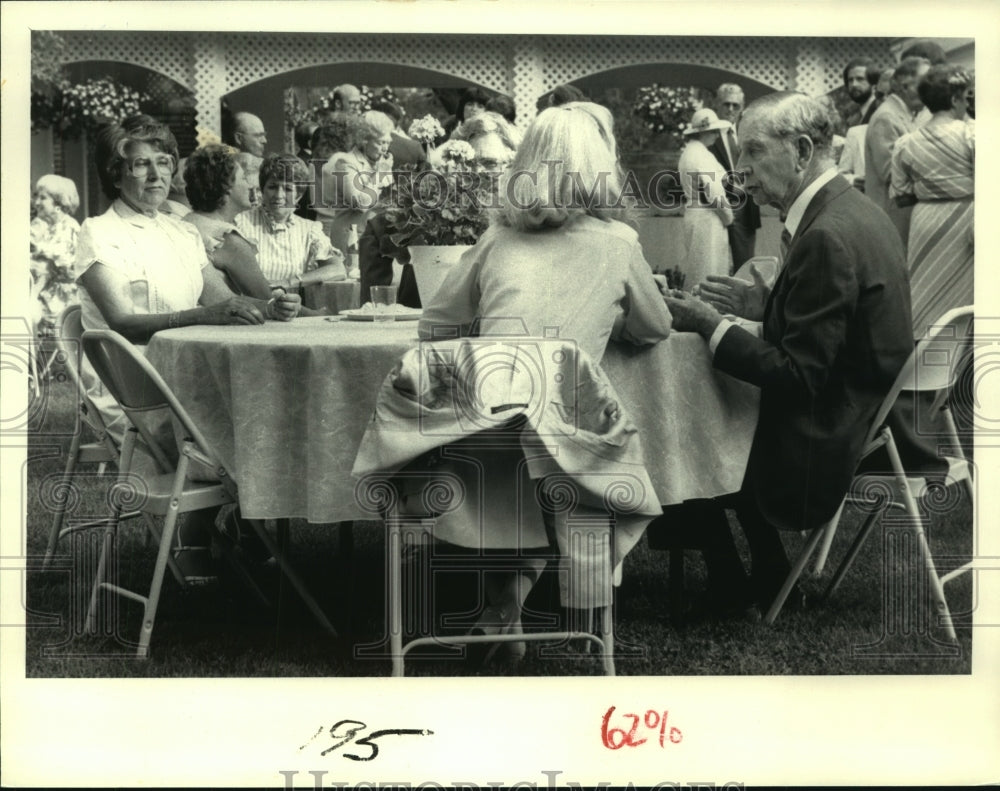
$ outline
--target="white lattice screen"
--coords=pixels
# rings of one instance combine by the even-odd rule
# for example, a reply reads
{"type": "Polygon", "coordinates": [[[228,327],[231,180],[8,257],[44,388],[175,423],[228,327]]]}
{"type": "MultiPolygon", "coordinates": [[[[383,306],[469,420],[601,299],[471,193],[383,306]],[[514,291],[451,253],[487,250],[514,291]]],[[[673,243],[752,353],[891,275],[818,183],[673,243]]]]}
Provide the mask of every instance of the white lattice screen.
{"type": "Polygon", "coordinates": [[[534,99],[557,85],[621,67],[653,63],[692,64],[724,70],[778,89],[791,87],[818,95],[839,86],[842,66],[853,56],[866,55],[887,66],[892,60],[889,38],[692,37],[411,35],[368,34],[123,32],[66,32],[70,61],[119,60],[159,71],[196,92],[200,124],[218,129],[218,99],[223,95],[266,78],[294,70],[338,63],[365,62],[409,66],[445,73],[515,97],[520,124],[534,116],[534,99]]]}
{"type": "Polygon", "coordinates": [[[698,64],[727,70],[777,88],[786,87],[790,61],[799,46],[825,56],[823,90],[835,88],[840,82],[839,66],[858,54],[889,63],[889,38],[650,37],[558,36],[517,37],[509,36],[440,36],[237,33],[82,32],[64,34],[69,45],[69,61],[117,59],[157,70],[189,88],[194,86],[194,40],[203,38],[222,45],[226,69],[226,93],[267,77],[300,68],[338,62],[376,62],[415,66],[459,76],[497,91],[510,91],[512,79],[511,54],[515,43],[537,47],[541,55],[546,90],[584,76],[631,64],[665,62],[698,64]]]}

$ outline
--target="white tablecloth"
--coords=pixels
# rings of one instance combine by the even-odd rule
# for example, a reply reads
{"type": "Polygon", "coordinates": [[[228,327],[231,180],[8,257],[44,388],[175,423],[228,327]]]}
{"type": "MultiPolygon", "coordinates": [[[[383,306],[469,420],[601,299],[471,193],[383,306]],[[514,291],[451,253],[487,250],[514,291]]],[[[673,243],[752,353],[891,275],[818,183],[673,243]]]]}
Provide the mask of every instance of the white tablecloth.
{"type": "MultiPolygon", "coordinates": [[[[418,342],[414,320],[387,325],[318,318],[301,318],[289,323],[270,322],[258,327],[189,327],[156,333],[146,353],[199,426],[239,485],[241,508],[249,518],[301,517],[316,523],[371,518],[356,505],[350,471],[381,382],[404,352],[418,342]]],[[[695,334],[677,332],[656,346],[641,350],[626,345],[610,344],[602,364],[640,431],[648,469],[663,505],[736,491],[740,486],[757,417],[757,389],[712,371],[705,342],[695,334]]]]}

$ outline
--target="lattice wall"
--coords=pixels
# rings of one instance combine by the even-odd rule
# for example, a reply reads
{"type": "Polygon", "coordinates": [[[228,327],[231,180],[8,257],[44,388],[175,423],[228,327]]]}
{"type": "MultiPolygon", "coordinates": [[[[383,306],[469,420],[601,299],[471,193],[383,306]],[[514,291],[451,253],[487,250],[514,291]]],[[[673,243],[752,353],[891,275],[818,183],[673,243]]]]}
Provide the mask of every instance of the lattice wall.
{"type": "Polygon", "coordinates": [[[890,63],[889,38],[646,37],[562,36],[513,37],[509,36],[326,35],[304,34],[236,33],[81,32],[64,34],[69,45],[70,61],[115,59],[155,69],[188,87],[194,88],[195,42],[211,41],[221,46],[226,68],[225,93],[271,76],[300,68],[340,62],[376,62],[415,66],[459,76],[498,91],[510,91],[513,79],[511,59],[514,44],[538,49],[544,70],[545,90],[587,75],[631,64],[665,62],[700,64],[727,70],[779,89],[788,86],[789,58],[800,45],[823,55],[823,79],[818,88],[830,91],[840,83],[840,66],[855,55],[868,55],[880,62],[890,63]]]}
{"type": "Polygon", "coordinates": [[[507,92],[509,88],[509,44],[504,37],[469,36],[259,34],[226,34],[223,38],[227,62],[226,93],[267,77],[306,67],[345,62],[372,62],[413,66],[465,78],[498,92],[507,92]]]}
{"type": "Polygon", "coordinates": [[[794,88],[818,95],[839,86],[842,66],[853,56],[866,55],[887,66],[892,60],[889,38],[694,37],[410,35],[278,33],[83,32],[66,34],[70,61],[119,60],[155,69],[194,91],[198,101],[199,124],[219,129],[219,97],[265,78],[295,70],[337,63],[370,62],[409,66],[446,73],[514,96],[520,124],[534,116],[534,99],[557,85],[616,68],[645,63],[682,63],[722,69],[778,89],[794,88]]]}

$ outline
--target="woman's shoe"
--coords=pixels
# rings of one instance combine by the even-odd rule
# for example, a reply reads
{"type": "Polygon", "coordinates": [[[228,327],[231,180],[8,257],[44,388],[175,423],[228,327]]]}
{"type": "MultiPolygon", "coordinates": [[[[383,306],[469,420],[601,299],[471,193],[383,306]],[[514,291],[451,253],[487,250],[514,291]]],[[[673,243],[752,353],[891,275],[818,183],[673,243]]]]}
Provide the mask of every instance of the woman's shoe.
{"type": "MultiPolygon", "coordinates": [[[[500,636],[512,633],[521,633],[520,610],[512,605],[500,606],[491,605],[485,608],[477,621],[467,633],[471,636],[500,636]]],[[[515,646],[520,645],[520,656],[524,656],[526,649],[524,643],[484,642],[467,644],[466,658],[474,665],[480,667],[489,663],[498,652],[501,646],[512,645],[511,653],[517,653],[515,646]]]]}
{"type": "Polygon", "coordinates": [[[213,584],[219,582],[215,564],[209,547],[201,546],[180,546],[172,549],[173,558],[184,579],[186,585],[199,586],[213,584]]]}

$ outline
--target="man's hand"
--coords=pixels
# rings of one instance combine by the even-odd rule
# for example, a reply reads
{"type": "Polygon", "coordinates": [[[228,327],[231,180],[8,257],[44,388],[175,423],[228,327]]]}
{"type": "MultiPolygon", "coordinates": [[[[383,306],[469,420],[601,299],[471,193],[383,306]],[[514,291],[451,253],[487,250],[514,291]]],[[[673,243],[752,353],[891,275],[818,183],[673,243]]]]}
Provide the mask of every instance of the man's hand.
{"type": "Polygon", "coordinates": [[[672,317],[672,329],[679,331],[694,331],[702,335],[706,340],[710,338],[722,319],[721,315],[709,304],[683,291],[674,291],[664,298],[672,317]]]}
{"type": "Polygon", "coordinates": [[[730,314],[753,321],[762,321],[765,306],[771,290],[763,274],[759,271],[757,263],[752,263],[749,270],[754,282],[750,283],[734,277],[709,275],[706,282],[701,284],[700,296],[723,314],[730,314]]]}

